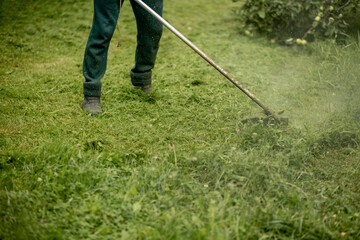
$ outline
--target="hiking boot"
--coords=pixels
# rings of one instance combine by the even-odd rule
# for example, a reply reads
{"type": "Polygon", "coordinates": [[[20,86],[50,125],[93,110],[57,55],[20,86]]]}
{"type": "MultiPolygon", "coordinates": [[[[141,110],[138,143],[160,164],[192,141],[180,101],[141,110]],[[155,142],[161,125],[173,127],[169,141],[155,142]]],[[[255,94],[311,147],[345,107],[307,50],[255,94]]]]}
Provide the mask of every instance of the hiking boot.
{"type": "Polygon", "coordinates": [[[135,86],[135,89],[138,89],[144,92],[145,93],[150,93],[152,90],[152,85],[150,84],[145,84],[147,85],[143,85],[135,86]]]}
{"type": "Polygon", "coordinates": [[[98,97],[84,96],[84,100],[81,106],[82,109],[85,110],[92,115],[97,115],[102,113],[103,112],[101,106],[100,101],[100,97],[98,97]]]}

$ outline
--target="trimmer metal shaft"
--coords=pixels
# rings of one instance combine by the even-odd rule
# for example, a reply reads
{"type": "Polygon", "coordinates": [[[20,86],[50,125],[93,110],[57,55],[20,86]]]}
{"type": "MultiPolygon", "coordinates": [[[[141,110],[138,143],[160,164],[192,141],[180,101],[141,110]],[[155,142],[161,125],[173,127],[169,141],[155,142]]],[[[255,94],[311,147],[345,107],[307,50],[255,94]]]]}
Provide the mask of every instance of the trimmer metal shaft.
{"type": "Polygon", "coordinates": [[[133,0],[136,2],[148,12],[157,19],[179,38],[184,42],[204,59],[224,76],[251,99],[264,110],[266,114],[273,117],[277,122],[281,122],[281,117],[264,104],[253,94],[247,89],[243,86],[213,60],[202,51],[194,44],[183,35],[158,14],[148,6],[141,0],[133,0]]]}

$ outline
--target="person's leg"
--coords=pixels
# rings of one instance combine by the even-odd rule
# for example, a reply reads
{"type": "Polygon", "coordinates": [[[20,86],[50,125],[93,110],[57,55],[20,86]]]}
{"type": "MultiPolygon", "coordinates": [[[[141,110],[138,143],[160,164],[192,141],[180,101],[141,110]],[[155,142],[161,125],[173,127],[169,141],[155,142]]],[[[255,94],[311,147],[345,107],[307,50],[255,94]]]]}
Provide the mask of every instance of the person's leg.
{"type": "MultiPolygon", "coordinates": [[[[135,57],[135,65],[130,72],[132,84],[135,86],[151,85],[151,77],[152,73],[151,69],[154,67],[157,53],[158,52],[160,39],[162,35],[163,26],[159,21],[147,12],[140,6],[135,2],[131,0],[131,4],[136,18],[138,34],[137,32],[137,45],[135,57]]],[[[162,15],[163,5],[163,0],[144,0],[145,3],[160,15],[162,15]]]]}
{"type": "Polygon", "coordinates": [[[83,84],[84,91],[83,92],[85,96],[94,97],[100,97],[101,93],[101,79],[105,74],[107,62],[107,57],[110,41],[113,35],[119,14],[120,5],[119,0],[94,0],[94,10],[93,23],[86,47],[83,64],[83,73],[86,81],[83,84]]]}

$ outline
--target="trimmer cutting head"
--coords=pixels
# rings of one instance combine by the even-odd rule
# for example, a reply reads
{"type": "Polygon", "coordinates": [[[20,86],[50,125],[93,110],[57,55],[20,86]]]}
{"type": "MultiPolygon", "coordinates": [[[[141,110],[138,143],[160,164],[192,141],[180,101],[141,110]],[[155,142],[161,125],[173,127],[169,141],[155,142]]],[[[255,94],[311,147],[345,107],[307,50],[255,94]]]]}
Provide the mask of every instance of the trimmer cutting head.
{"type": "Polygon", "coordinates": [[[249,118],[242,120],[242,122],[244,125],[249,124],[263,124],[264,126],[271,125],[279,125],[284,127],[288,126],[288,118],[284,117],[282,117],[278,116],[284,112],[285,111],[282,111],[274,115],[267,114],[267,116],[263,117],[255,117],[249,118]]]}
{"type": "Polygon", "coordinates": [[[277,125],[284,126],[284,127],[288,126],[288,118],[284,117],[281,117],[277,120],[272,117],[273,116],[268,116],[266,117],[256,117],[245,119],[241,121],[244,125],[249,124],[263,124],[264,126],[273,125],[277,125]]]}

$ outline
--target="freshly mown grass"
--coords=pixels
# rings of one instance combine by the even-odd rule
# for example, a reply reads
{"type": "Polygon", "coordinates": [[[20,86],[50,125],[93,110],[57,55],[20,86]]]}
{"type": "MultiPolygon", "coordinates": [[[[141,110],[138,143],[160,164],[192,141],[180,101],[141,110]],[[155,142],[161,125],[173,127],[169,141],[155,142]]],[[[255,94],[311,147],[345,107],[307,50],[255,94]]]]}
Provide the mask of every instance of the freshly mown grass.
{"type": "Polygon", "coordinates": [[[79,110],[82,99],[82,80],[81,68],[84,48],[91,25],[92,7],[91,1],[60,0],[16,1],[3,0],[0,4],[0,82],[0,155],[0,239],[291,239],[360,239],[360,147],[359,109],[360,91],[360,50],[358,41],[350,39],[348,45],[339,46],[329,42],[314,43],[304,48],[286,48],[270,44],[261,38],[246,38],[238,34],[231,10],[237,3],[213,0],[183,1],[169,0],[165,2],[164,17],[272,108],[285,111],[284,115],[290,118],[290,125],[285,129],[277,126],[241,125],[241,119],[262,114],[261,110],[165,29],[154,74],[154,92],[149,96],[132,89],[129,78],[129,71],[133,63],[136,38],[135,24],[129,1],[125,2],[120,24],[124,46],[116,48],[118,36],[116,31],[110,50],[108,70],[104,79],[102,102],[105,113],[98,117],[91,117],[79,110]]]}

